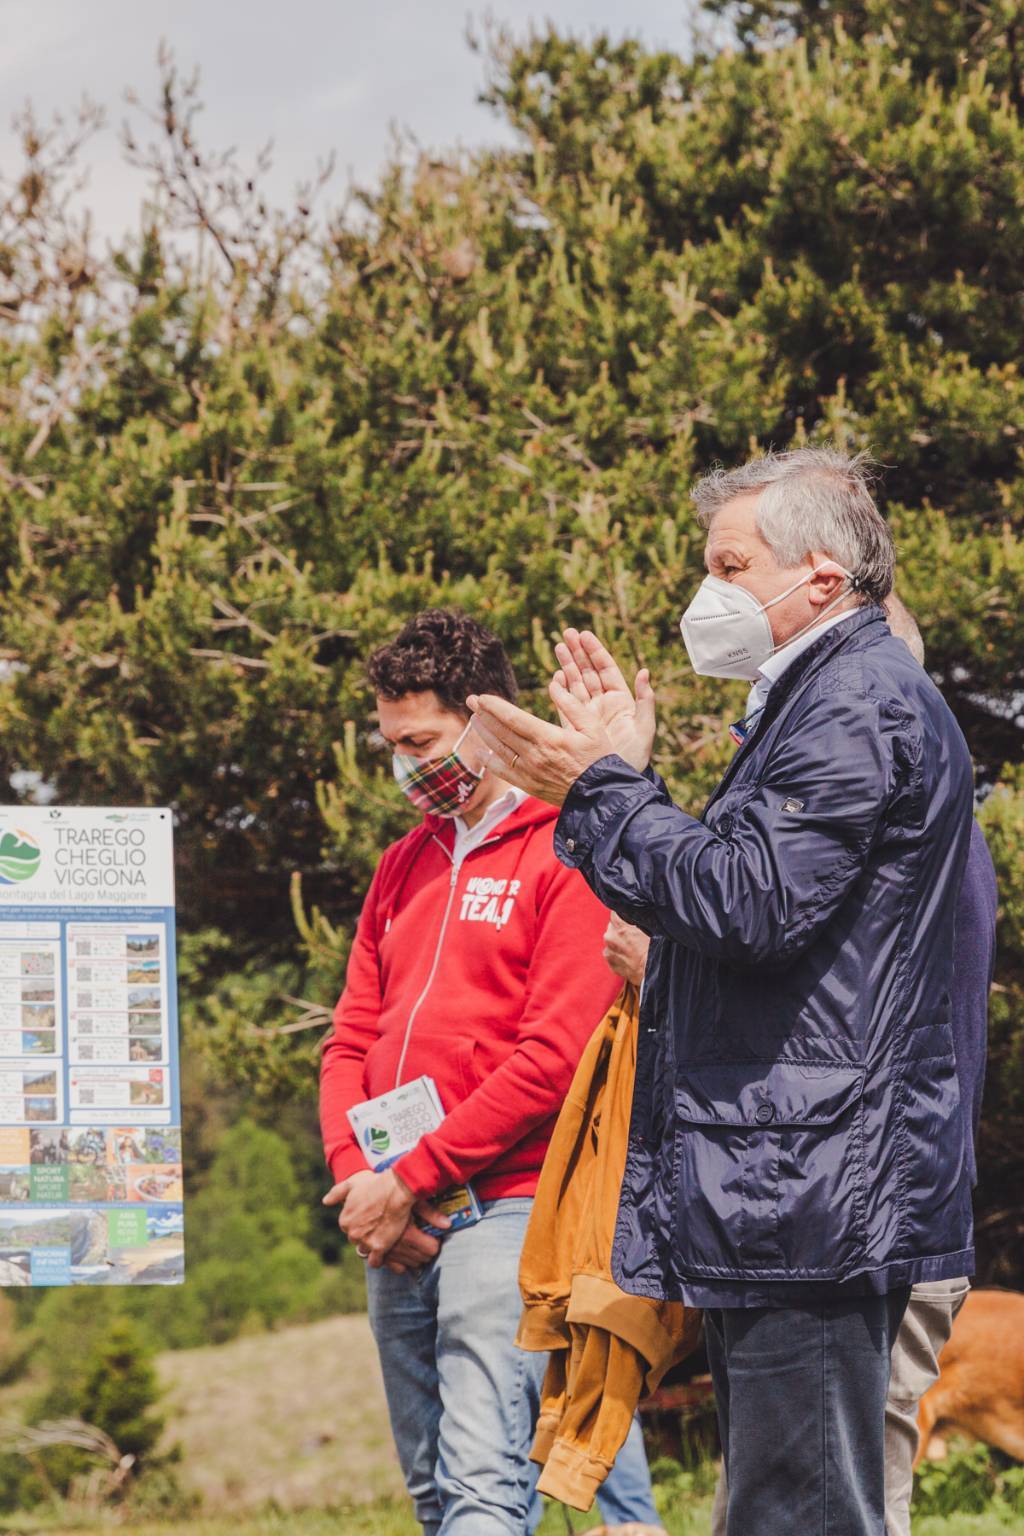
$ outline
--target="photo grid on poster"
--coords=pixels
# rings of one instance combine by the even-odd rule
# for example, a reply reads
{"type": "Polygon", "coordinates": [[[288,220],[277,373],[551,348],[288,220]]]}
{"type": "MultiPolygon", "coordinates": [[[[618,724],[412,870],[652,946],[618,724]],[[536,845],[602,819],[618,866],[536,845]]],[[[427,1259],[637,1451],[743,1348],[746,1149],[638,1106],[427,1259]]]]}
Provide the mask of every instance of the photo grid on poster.
{"type": "Polygon", "coordinates": [[[175,1284],[184,1279],[184,1233],[170,812],[0,807],[0,1285],[175,1284]]]}

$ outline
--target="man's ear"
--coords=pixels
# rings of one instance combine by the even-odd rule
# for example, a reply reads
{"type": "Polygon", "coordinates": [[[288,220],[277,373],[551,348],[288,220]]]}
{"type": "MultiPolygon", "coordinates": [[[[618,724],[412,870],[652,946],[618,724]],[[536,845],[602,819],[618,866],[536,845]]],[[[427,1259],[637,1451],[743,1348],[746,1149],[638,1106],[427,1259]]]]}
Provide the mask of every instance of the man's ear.
{"type": "Polygon", "coordinates": [[[808,600],[814,607],[822,607],[836,598],[848,579],[837,562],[823,551],[812,551],[809,556],[812,566],[816,568],[808,583],[808,600]]]}

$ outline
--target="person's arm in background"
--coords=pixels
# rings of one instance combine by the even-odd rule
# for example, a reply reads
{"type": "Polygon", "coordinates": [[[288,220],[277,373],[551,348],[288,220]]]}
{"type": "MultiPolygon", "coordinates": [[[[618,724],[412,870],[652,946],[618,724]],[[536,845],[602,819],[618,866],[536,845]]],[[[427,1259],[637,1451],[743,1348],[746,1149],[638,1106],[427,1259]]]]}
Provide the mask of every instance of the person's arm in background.
{"type": "Polygon", "coordinates": [[[465,1182],[494,1161],[560,1110],[585,1045],[619,990],[617,979],[602,961],[602,935],[609,916],[581,879],[554,861],[541,898],[524,1003],[514,1050],[467,1098],[451,1110],[440,1127],[394,1164],[398,1176],[419,1196],[429,1196],[453,1183],[465,1182]]]}
{"type": "Polygon", "coordinates": [[[393,1168],[378,1174],[369,1168],[348,1120],[346,1111],[365,1100],[364,1064],[367,1051],[375,1041],[382,1000],[378,945],[378,912],[383,862],[375,873],[362,908],[347,967],[346,984],[334,1011],[334,1029],[321,1050],[320,1113],[325,1155],[335,1182],[324,1203],[342,1205],[338,1225],[364,1258],[372,1251],[375,1264],[382,1263],[397,1274],[427,1262],[438,1252],[438,1240],[421,1231],[414,1220],[414,1212],[441,1229],[449,1225],[446,1215],[419,1201],[393,1168]],[[379,1243],[374,1235],[363,1249],[364,1229],[350,1231],[339,1184],[347,1191],[360,1185],[372,1188],[374,1199],[372,1225],[388,1235],[379,1243]]]}
{"type": "Polygon", "coordinates": [[[650,943],[650,939],[642,930],[626,922],[616,914],[612,912],[603,940],[603,955],[608,965],[617,975],[640,988],[643,980],[650,943]]]}
{"type": "Polygon", "coordinates": [[[377,938],[377,909],[381,883],[381,866],[377,868],[363,904],[348,961],[345,986],[334,1010],[333,1031],[322,1047],[320,1082],[320,1119],[326,1160],[336,1182],[368,1167],[347,1118],[347,1110],[366,1100],[363,1075],[365,1056],[375,1040],[382,999],[377,938]]]}

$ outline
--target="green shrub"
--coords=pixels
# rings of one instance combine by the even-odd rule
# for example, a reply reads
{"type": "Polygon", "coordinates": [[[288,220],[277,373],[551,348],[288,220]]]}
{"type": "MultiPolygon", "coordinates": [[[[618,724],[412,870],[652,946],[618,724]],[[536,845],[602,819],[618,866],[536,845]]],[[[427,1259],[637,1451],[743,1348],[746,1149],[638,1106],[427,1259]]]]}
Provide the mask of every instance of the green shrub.
{"type": "MultiPolygon", "coordinates": [[[[44,1330],[37,1353],[48,1368],[49,1386],[31,1407],[28,1417],[32,1423],[64,1418],[78,1419],[105,1432],[120,1453],[136,1458],[130,1476],[133,1482],[145,1473],[162,1471],[162,1484],[170,1489],[175,1483],[173,1469],[176,1451],[155,1451],[164,1429],[164,1418],[157,1410],[161,1392],[152,1360],[153,1347],[142,1330],[130,1318],[117,1312],[118,1296],[109,1292],[69,1288],[51,1292],[36,1315],[44,1330]]],[[[66,1495],[99,1466],[108,1473],[114,1469],[93,1454],[70,1445],[56,1443],[26,1456],[0,1458],[0,1506],[25,1508],[55,1495],[66,1495]]]]}
{"type": "Polygon", "coordinates": [[[984,1513],[992,1504],[996,1491],[996,1478],[987,1447],[979,1442],[967,1449],[953,1449],[944,1460],[921,1462],[915,1477],[912,1506],[915,1516],[984,1513]]]}
{"type": "Polygon", "coordinates": [[[308,1242],[312,1234],[312,1193],[300,1188],[288,1143],[278,1134],[242,1118],[225,1133],[201,1192],[188,1202],[186,1224],[186,1278],[184,1286],[56,1288],[37,1298],[25,1321],[32,1350],[24,1355],[44,1365],[49,1382],[39,1410],[49,1416],[75,1412],[95,1353],[118,1319],[129,1320],[144,1349],[185,1348],[226,1341],[244,1332],[366,1309],[363,1264],[346,1245],[339,1264],[325,1264],[308,1242]]]}
{"type": "Polygon", "coordinates": [[[130,1318],[120,1317],[113,1320],[88,1357],[77,1416],[106,1432],[123,1455],[133,1455],[140,1470],[161,1437],[165,1420],[154,1410],[161,1394],[150,1352],[130,1318]]]}
{"type": "Polygon", "coordinates": [[[922,1461],[915,1476],[912,1508],[915,1519],[990,1513],[1012,1523],[1024,1514],[1024,1466],[1017,1464],[1000,1467],[1001,1457],[981,1442],[966,1445],[959,1441],[954,1441],[946,1458],[938,1461],[922,1461]]]}
{"type": "Polygon", "coordinates": [[[660,1457],[651,1463],[650,1469],[656,1505],[663,1518],[683,1511],[696,1500],[702,1500],[713,1494],[718,1480],[718,1463],[711,1458],[703,1457],[695,1460],[692,1466],[685,1467],[672,1457],[660,1457]]]}

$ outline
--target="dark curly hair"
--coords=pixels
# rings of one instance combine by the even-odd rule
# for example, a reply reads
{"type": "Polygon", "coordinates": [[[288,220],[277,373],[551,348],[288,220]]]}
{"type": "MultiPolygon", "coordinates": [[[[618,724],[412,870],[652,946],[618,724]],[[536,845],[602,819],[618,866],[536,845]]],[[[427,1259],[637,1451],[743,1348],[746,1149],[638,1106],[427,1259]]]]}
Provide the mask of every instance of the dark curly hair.
{"type": "Polygon", "coordinates": [[[468,717],[465,699],[471,693],[493,693],[514,703],[519,689],[507,654],[499,638],[475,619],[457,610],[436,608],[424,610],[410,619],[393,640],[374,650],[367,664],[367,676],[376,694],[391,702],[408,694],[433,690],[444,707],[468,717]]]}

